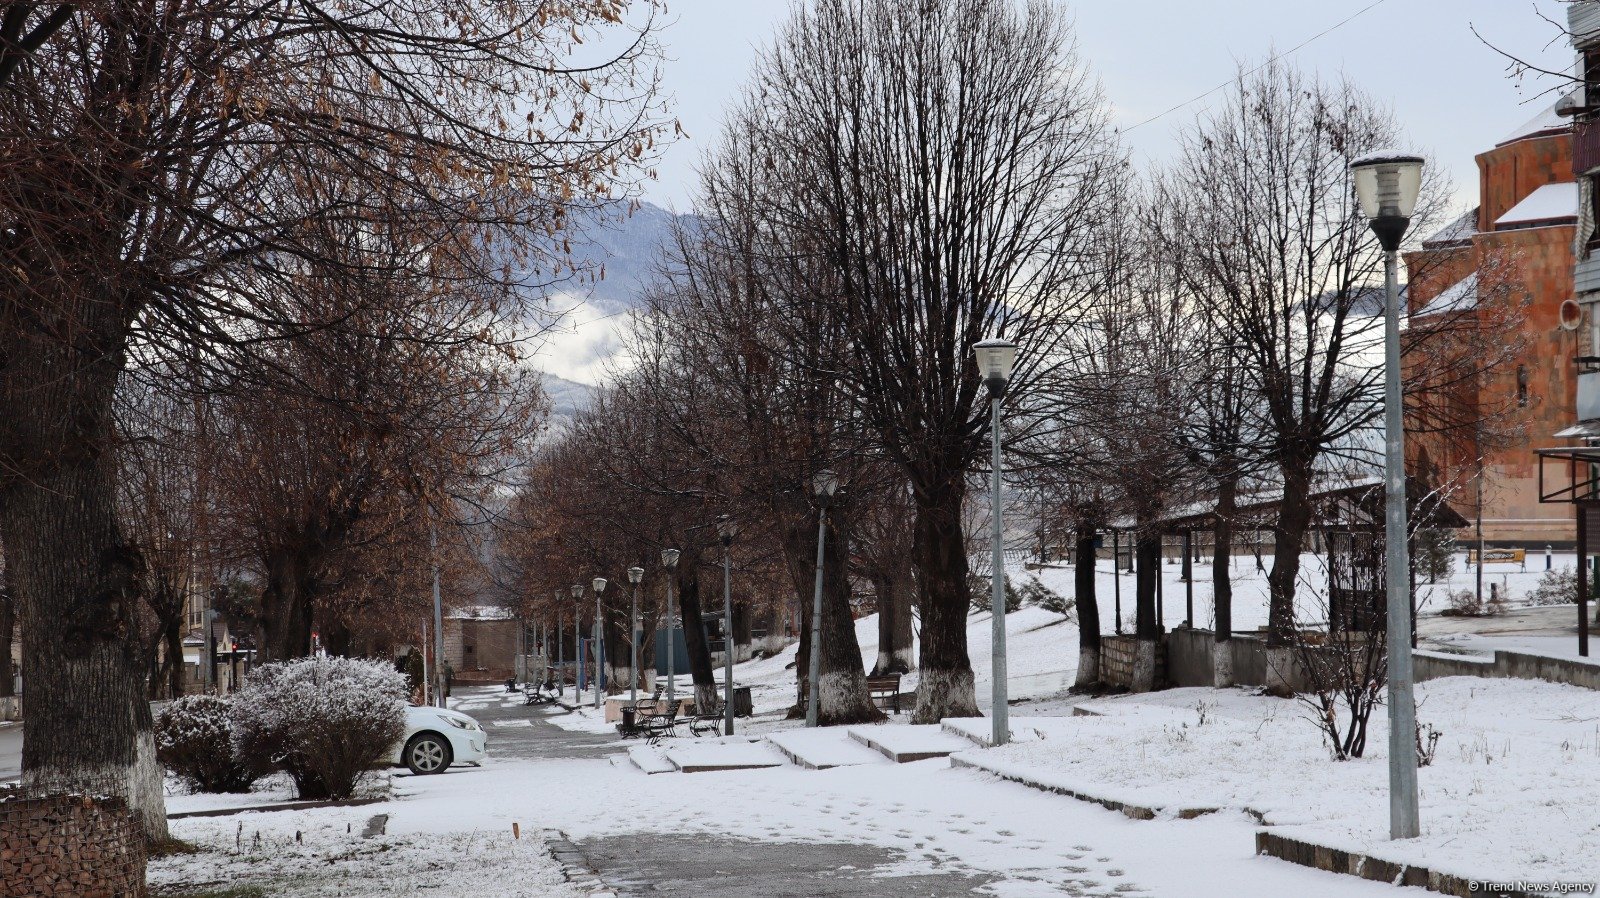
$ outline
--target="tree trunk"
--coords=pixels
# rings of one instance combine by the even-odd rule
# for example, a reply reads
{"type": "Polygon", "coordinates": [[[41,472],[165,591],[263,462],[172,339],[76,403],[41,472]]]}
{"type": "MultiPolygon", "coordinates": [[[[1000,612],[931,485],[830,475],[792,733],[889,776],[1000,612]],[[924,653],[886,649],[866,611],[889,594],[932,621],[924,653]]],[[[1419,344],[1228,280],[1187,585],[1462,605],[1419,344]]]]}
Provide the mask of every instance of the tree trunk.
{"type": "Polygon", "coordinates": [[[1295,693],[1289,683],[1296,609],[1295,602],[1300,557],[1310,522],[1311,506],[1309,497],[1312,469],[1311,461],[1292,458],[1280,465],[1284,488],[1276,530],[1272,570],[1269,574],[1269,619],[1266,646],[1266,694],[1287,698],[1295,693]]]}
{"type": "Polygon", "coordinates": [[[1096,597],[1096,570],[1097,554],[1094,529],[1081,526],[1077,532],[1075,551],[1075,604],[1079,625],[1079,662],[1074,689],[1091,689],[1100,683],[1101,628],[1096,597]]]}
{"type": "Polygon", "coordinates": [[[1237,483],[1234,477],[1225,477],[1220,481],[1213,531],[1213,551],[1212,568],[1215,641],[1213,647],[1213,684],[1215,688],[1227,688],[1233,686],[1231,635],[1231,588],[1230,569],[1233,539],[1233,516],[1235,512],[1237,483]]]}
{"type": "Polygon", "coordinates": [[[971,604],[965,536],[960,522],[965,487],[958,474],[931,491],[918,488],[913,550],[919,569],[919,602],[922,612],[917,706],[911,721],[916,724],[932,724],[948,717],[980,717],[976,702],[974,677],[967,649],[967,619],[971,604]]]}
{"type": "Polygon", "coordinates": [[[678,609],[683,621],[684,637],[694,690],[696,704],[702,709],[714,707],[719,701],[709,647],[702,621],[702,607],[700,593],[701,554],[698,548],[685,549],[678,568],[678,609]]]}
{"type": "Polygon", "coordinates": [[[125,798],[152,839],[167,837],[161,773],[155,762],[151,712],[145,692],[145,672],[135,624],[142,559],[123,539],[116,521],[114,474],[109,453],[86,458],[64,457],[53,471],[37,473],[11,490],[0,507],[8,580],[19,601],[23,628],[23,663],[28,677],[22,765],[24,788],[39,793],[74,791],[125,798]]]}
{"type": "Polygon", "coordinates": [[[735,601],[733,605],[733,628],[732,641],[735,651],[735,663],[747,661],[752,657],[752,611],[748,602],[740,601],[735,601]]]}
{"type": "Polygon", "coordinates": [[[310,560],[291,549],[272,552],[266,559],[267,583],[261,595],[259,654],[260,662],[275,661],[304,657],[310,654],[313,612],[309,579],[310,560]]]}
{"type": "MultiPolygon", "coordinates": [[[[850,600],[851,590],[848,572],[849,558],[849,519],[846,510],[837,510],[828,517],[828,536],[824,544],[824,559],[820,658],[818,722],[823,726],[853,724],[883,720],[885,716],[873,704],[867,689],[860,646],[856,634],[850,600]]],[[[815,573],[814,557],[810,566],[815,573]]]]}
{"type": "Polygon", "coordinates": [[[878,653],[872,672],[873,676],[908,673],[914,669],[911,604],[912,584],[908,575],[898,575],[893,571],[880,571],[872,579],[877,597],[878,625],[878,653]]]}
{"type": "Polygon", "coordinates": [[[164,630],[165,644],[167,685],[169,696],[175,699],[185,694],[185,666],[182,635],[182,613],[180,605],[180,612],[166,621],[164,630]]]}
{"type": "Polygon", "coordinates": [[[1160,628],[1156,612],[1157,581],[1161,574],[1161,536],[1153,530],[1141,529],[1136,538],[1137,569],[1136,574],[1136,619],[1135,624],[1136,650],[1130,690],[1136,693],[1152,691],[1156,684],[1156,659],[1160,628]]]}
{"type": "Polygon", "coordinates": [[[353,640],[351,631],[342,619],[324,609],[325,616],[318,626],[323,648],[328,654],[343,657],[352,657],[353,640]]]}
{"type": "Polygon", "coordinates": [[[15,691],[15,670],[12,657],[13,645],[13,634],[16,622],[12,592],[9,588],[0,588],[0,698],[14,697],[15,691]]]}

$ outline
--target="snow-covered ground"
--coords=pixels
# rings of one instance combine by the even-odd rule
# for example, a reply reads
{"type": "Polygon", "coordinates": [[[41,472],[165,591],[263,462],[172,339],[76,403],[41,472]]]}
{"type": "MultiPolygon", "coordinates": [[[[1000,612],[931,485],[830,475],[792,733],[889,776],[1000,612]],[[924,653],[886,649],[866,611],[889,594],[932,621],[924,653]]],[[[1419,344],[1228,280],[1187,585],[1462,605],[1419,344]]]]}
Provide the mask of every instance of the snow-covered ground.
{"type": "Polygon", "coordinates": [[[1433,762],[1419,773],[1424,836],[1404,843],[1388,842],[1387,724],[1381,707],[1373,715],[1364,758],[1333,762],[1306,705],[1237,690],[1185,689],[1096,700],[1085,705],[1105,716],[1018,719],[1044,737],[981,752],[983,763],[1044,783],[1152,808],[1213,807],[1257,810],[1271,826],[1292,825],[1288,834],[1317,843],[1364,851],[1469,877],[1514,880],[1600,881],[1600,824],[1589,800],[1600,777],[1600,693],[1546,682],[1457,677],[1418,684],[1419,722],[1442,732],[1433,762]]]}

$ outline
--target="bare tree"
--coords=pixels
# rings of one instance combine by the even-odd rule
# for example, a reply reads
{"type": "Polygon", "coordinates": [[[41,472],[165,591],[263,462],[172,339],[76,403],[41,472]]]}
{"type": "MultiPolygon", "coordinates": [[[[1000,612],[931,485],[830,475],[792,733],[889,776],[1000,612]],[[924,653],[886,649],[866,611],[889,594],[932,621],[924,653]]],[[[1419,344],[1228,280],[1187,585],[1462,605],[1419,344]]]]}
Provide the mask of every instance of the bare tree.
{"type": "MultiPolygon", "coordinates": [[[[189,352],[225,370],[251,367],[263,344],[305,333],[303,275],[314,265],[331,266],[353,281],[446,269],[459,286],[513,300],[503,258],[490,263],[480,248],[493,244],[526,261],[510,278],[530,287],[555,276],[557,254],[530,238],[561,227],[567,206],[614,192],[642,170],[660,125],[650,31],[625,27],[617,0],[581,0],[554,11],[545,3],[414,5],[386,0],[354,10],[339,4],[181,0],[141,3],[110,0],[86,5],[9,3],[0,19],[6,47],[0,69],[0,349],[9,362],[0,374],[0,510],[10,584],[21,606],[30,697],[23,760],[25,786],[124,796],[139,811],[151,836],[165,835],[161,790],[131,619],[140,599],[139,557],[117,516],[112,400],[125,367],[154,371],[151,360],[189,352]],[[319,224],[335,220],[390,230],[412,249],[378,272],[327,254],[319,224]],[[615,55],[574,58],[574,37],[630,31],[615,55]]],[[[509,316],[490,314],[479,326],[495,328],[509,316]]],[[[382,308],[388,296],[376,291],[365,300],[382,308]]]]}
{"type": "Polygon", "coordinates": [[[736,121],[770,172],[755,218],[778,242],[820,259],[832,273],[821,291],[792,298],[796,308],[823,303],[833,308],[848,350],[838,373],[879,448],[911,484],[915,505],[913,542],[922,625],[917,722],[978,714],[966,644],[968,558],[962,520],[968,473],[983,457],[988,423],[982,385],[970,353],[973,343],[1000,333],[1026,347],[1009,388],[1013,403],[1023,406],[1079,312],[1071,288],[1088,268],[1084,233],[1100,202],[1103,167],[1113,160],[1100,96],[1074,51],[1070,28],[1060,8],[1036,1],[1021,12],[1005,0],[937,0],[912,6],[886,0],[825,0],[797,11],[756,65],[749,102],[736,121]]]}

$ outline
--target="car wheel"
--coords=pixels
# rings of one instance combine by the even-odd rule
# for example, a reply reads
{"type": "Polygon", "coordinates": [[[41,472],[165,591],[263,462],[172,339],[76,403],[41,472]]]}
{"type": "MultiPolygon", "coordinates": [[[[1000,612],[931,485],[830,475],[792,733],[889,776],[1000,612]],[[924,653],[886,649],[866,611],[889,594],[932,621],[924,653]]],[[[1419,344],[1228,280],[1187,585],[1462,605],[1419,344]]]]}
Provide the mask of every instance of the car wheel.
{"type": "Polygon", "coordinates": [[[452,762],[453,754],[447,739],[435,733],[419,733],[406,743],[403,756],[406,767],[415,775],[438,774],[448,768],[452,762]]]}

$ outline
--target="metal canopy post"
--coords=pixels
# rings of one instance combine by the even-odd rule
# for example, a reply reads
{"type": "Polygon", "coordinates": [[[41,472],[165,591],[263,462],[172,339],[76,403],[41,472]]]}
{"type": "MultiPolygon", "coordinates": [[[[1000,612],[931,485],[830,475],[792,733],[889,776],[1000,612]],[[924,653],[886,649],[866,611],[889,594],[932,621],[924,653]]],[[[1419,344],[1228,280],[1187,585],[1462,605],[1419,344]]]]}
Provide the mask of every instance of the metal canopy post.
{"type": "Polygon", "coordinates": [[[1115,621],[1114,632],[1119,636],[1122,632],[1120,579],[1121,575],[1120,564],[1120,538],[1119,531],[1113,529],[1113,581],[1114,587],[1115,621]]]}
{"type": "Polygon", "coordinates": [[[1587,522],[1589,507],[1586,503],[1576,504],[1577,568],[1578,650],[1581,657],[1588,657],[1588,629],[1587,604],[1589,591],[1588,574],[1588,557],[1587,522]]]}

